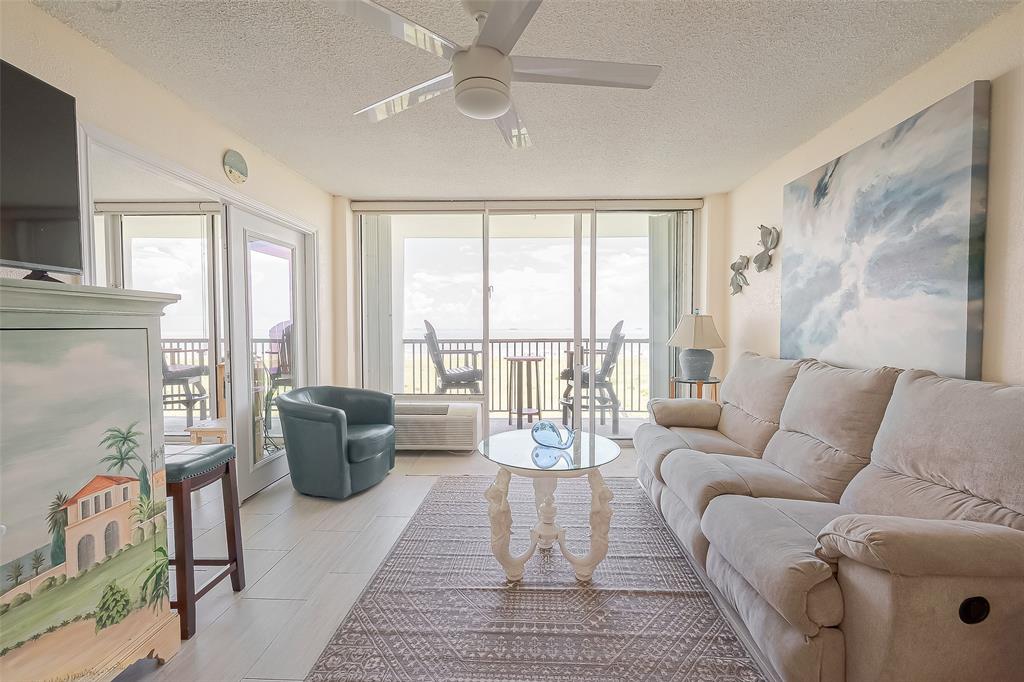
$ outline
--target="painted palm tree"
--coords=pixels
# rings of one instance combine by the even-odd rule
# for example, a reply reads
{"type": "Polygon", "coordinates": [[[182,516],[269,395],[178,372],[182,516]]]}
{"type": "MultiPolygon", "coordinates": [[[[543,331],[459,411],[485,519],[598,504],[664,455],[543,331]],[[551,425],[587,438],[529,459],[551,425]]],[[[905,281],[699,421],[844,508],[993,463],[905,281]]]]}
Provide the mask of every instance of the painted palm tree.
{"type": "Polygon", "coordinates": [[[143,435],[141,431],[134,430],[139,422],[134,422],[125,429],[111,427],[106,430],[99,444],[106,447],[111,452],[99,461],[108,464],[108,471],[115,471],[121,473],[126,468],[135,473],[140,482],[140,496],[146,498],[151,496],[148,472],[145,464],[136,452],[139,445],[138,437],[143,435]]]}
{"type": "Polygon", "coordinates": [[[134,507],[131,516],[132,520],[140,524],[154,517],[157,512],[155,501],[151,498],[141,498],[134,507]]]}
{"type": "MultiPolygon", "coordinates": [[[[157,515],[158,512],[156,502],[150,497],[141,497],[132,509],[131,519],[141,526],[157,515]]],[[[157,533],[153,531],[154,548],[157,544],[157,533]]]]}
{"type": "Polygon", "coordinates": [[[40,570],[45,563],[45,558],[42,552],[37,550],[32,554],[31,561],[31,569],[33,570],[34,576],[38,576],[40,570]]]}
{"type": "Polygon", "coordinates": [[[141,594],[144,601],[155,611],[158,607],[162,610],[165,599],[169,599],[169,560],[166,548],[159,546],[154,549],[154,559],[146,570],[146,576],[141,589],[141,594]]]}
{"type": "Polygon", "coordinates": [[[23,575],[23,567],[20,560],[15,560],[8,570],[7,580],[13,587],[17,587],[21,582],[23,575]]]}
{"type": "Polygon", "coordinates": [[[68,523],[67,510],[63,507],[69,500],[68,495],[63,492],[59,491],[50,503],[47,518],[48,529],[51,536],[50,557],[52,566],[57,566],[65,562],[66,558],[65,539],[65,529],[68,523]]]}

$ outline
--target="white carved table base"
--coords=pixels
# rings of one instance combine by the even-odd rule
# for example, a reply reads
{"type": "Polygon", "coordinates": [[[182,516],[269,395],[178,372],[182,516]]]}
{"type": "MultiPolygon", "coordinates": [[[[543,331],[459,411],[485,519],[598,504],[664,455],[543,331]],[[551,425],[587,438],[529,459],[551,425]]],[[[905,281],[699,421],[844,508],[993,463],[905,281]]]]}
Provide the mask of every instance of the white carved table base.
{"type": "Polygon", "coordinates": [[[518,582],[523,578],[525,564],[537,549],[551,549],[557,541],[563,555],[574,568],[577,579],[586,582],[591,580],[594,570],[607,554],[610,523],[613,512],[610,503],[613,497],[597,467],[587,470],[592,496],[590,519],[591,541],[590,551],[585,555],[579,556],[568,550],[565,540],[565,532],[555,521],[557,511],[554,495],[559,477],[539,475],[533,478],[538,521],[532,530],[530,546],[522,555],[514,556],[510,551],[512,516],[507,496],[512,472],[501,466],[493,484],[489,486],[484,495],[488,502],[491,531],[491,548],[495,557],[503,567],[510,582],[518,582]]]}

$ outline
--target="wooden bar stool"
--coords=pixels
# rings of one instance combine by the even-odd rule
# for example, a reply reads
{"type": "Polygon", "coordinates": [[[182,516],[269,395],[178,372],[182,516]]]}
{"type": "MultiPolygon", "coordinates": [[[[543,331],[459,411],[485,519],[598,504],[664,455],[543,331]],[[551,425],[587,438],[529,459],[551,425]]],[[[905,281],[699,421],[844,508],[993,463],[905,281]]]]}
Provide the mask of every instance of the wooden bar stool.
{"type": "Polygon", "coordinates": [[[209,445],[196,445],[166,457],[167,490],[173,504],[175,558],[170,560],[170,565],[175,566],[177,598],[170,603],[179,613],[181,640],[189,639],[196,632],[196,602],[224,578],[230,575],[233,591],[241,591],[245,585],[235,462],[235,447],[230,444],[213,444],[209,445]],[[193,537],[191,492],[221,481],[227,541],[227,558],[194,558],[193,537]],[[196,566],[224,566],[222,570],[197,589],[194,571],[196,566]]]}
{"type": "Polygon", "coordinates": [[[540,366],[544,359],[544,356],[528,355],[518,355],[505,358],[509,364],[508,399],[509,410],[507,423],[511,424],[513,413],[517,415],[517,428],[523,428],[523,416],[527,417],[528,423],[532,423],[534,415],[540,418],[541,414],[542,400],[540,378],[540,366]]]}

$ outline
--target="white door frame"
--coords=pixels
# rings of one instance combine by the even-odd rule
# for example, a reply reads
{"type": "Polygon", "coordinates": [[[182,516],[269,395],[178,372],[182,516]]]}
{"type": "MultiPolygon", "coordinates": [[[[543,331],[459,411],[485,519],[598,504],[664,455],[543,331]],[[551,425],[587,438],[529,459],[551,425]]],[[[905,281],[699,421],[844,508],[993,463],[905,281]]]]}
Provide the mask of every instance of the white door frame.
{"type": "Polygon", "coordinates": [[[303,350],[292,358],[292,376],[297,386],[314,383],[315,375],[311,353],[316,344],[310,338],[316,336],[316,327],[310,325],[308,306],[309,254],[308,237],[288,227],[232,206],[228,208],[226,227],[228,259],[228,326],[230,331],[228,358],[230,371],[226,373],[227,390],[231,398],[233,437],[237,450],[237,468],[240,499],[249,497],[289,473],[284,449],[255,463],[253,429],[255,410],[263,410],[263,405],[254,405],[252,387],[254,383],[251,345],[252,335],[250,310],[252,305],[250,283],[251,264],[248,243],[252,238],[270,242],[291,249],[294,255],[291,309],[293,334],[292,343],[303,350]]]}
{"type": "MultiPolygon", "coordinates": [[[[312,224],[251,197],[225,182],[215,181],[181,164],[163,157],[92,124],[80,121],[78,128],[80,193],[83,232],[84,283],[96,284],[95,262],[92,251],[95,240],[93,219],[93,197],[89,165],[89,148],[93,144],[116,153],[155,173],[200,189],[223,206],[221,223],[224,237],[222,244],[227,254],[227,212],[233,207],[298,232],[304,236],[304,255],[307,266],[304,280],[305,292],[305,312],[307,323],[307,371],[312,383],[323,381],[320,372],[318,332],[319,234],[312,224]]],[[[224,265],[222,271],[226,305],[230,319],[231,291],[226,256],[217,261],[224,265]]],[[[233,414],[232,391],[228,388],[226,396],[229,414],[233,414]]],[[[230,324],[225,331],[225,340],[229,349],[232,342],[230,324]]],[[[226,377],[231,376],[229,357],[226,361],[226,377]]]]}
{"type": "MultiPolygon", "coordinates": [[[[89,175],[89,145],[93,144],[116,153],[153,172],[200,189],[225,207],[224,214],[231,205],[243,209],[247,212],[305,234],[307,263],[319,265],[319,233],[312,224],[251,197],[225,182],[215,181],[184,166],[152,152],[92,124],[80,121],[78,125],[80,194],[82,198],[83,243],[87,252],[85,256],[86,269],[84,283],[96,284],[91,246],[94,242],[93,223],[91,218],[93,205],[91,181],[89,175]]],[[[318,266],[307,268],[306,286],[307,312],[311,328],[319,329],[318,305],[319,275],[318,266]]],[[[309,357],[312,376],[321,382],[318,334],[310,334],[314,350],[309,357]]],[[[222,225],[226,226],[226,219],[222,217],[222,225]]]]}

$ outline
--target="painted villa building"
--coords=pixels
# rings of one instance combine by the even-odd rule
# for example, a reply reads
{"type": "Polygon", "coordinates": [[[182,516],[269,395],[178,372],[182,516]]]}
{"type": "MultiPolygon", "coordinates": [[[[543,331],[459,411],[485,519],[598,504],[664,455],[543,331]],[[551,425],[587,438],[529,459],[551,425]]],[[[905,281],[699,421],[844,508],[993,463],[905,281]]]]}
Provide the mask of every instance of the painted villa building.
{"type": "Polygon", "coordinates": [[[132,517],[133,507],[140,494],[138,478],[110,475],[97,475],[69,499],[64,506],[68,515],[68,523],[65,532],[66,562],[66,576],[73,577],[131,542],[134,523],[132,517]]]}

